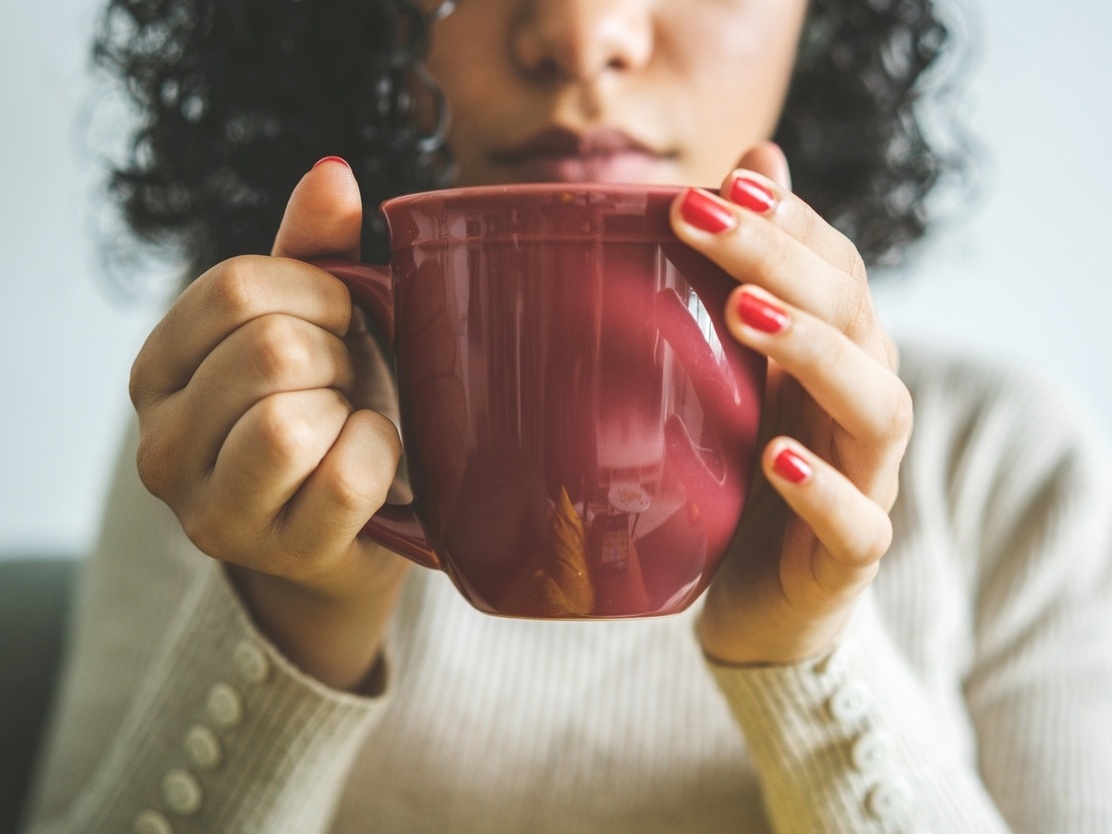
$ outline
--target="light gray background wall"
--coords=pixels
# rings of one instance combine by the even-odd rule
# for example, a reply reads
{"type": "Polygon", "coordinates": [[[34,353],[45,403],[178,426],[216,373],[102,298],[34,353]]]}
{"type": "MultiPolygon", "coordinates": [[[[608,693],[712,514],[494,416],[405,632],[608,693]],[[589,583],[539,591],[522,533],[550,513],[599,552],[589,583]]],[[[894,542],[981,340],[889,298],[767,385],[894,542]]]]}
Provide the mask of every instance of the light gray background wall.
{"type": "MultiPolygon", "coordinates": [[[[16,549],[79,550],[93,535],[120,429],[129,411],[125,387],[130,362],[156,318],[156,305],[114,303],[93,242],[97,161],[89,146],[110,147],[119,110],[107,104],[91,107],[95,97],[87,71],[87,43],[97,5],[87,0],[0,4],[0,271],[0,553],[16,549]]],[[[984,199],[958,213],[957,219],[915,269],[911,280],[879,289],[882,309],[895,332],[1004,355],[1056,377],[1090,408],[1112,437],[1112,325],[1110,321],[1112,270],[1108,267],[1112,189],[1111,119],[1107,90],[1112,78],[1112,54],[1105,41],[1112,28],[1112,4],[1099,0],[1054,4],[1025,0],[980,0],[976,8],[981,32],[966,107],[969,123],[991,154],[984,199]]]]}

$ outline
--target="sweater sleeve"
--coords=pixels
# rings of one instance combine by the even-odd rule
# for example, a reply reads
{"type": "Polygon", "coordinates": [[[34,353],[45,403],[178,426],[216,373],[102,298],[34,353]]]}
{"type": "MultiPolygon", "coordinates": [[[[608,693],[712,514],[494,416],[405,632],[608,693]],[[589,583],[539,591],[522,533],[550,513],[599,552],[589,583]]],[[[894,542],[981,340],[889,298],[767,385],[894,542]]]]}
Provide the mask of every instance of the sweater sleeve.
{"type": "Polygon", "coordinates": [[[231,831],[311,834],[325,832],[364,734],[385,708],[386,696],[360,697],[333,691],[296,669],[257,631],[221,567],[190,548],[163,507],[137,489],[129,460],[120,468],[99,549],[87,565],[63,687],[28,829],[29,834],[66,834],[133,831],[142,834],[231,831]]]}
{"type": "Polygon", "coordinates": [[[950,733],[938,730],[941,719],[879,621],[871,597],[865,597],[847,637],[830,655],[817,661],[783,666],[741,669],[712,664],[710,668],[742,730],[761,783],[766,810],[775,834],[928,834],[1006,834],[1010,832],[961,745],[949,743],[950,733]]]}
{"type": "Polygon", "coordinates": [[[866,597],[844,645],[824,662],[765,669],[711,669],[744,733],[761,780],[767,810],[776,832],[992,832],[1098,834],[1112,827],[1112,597],[1112,470],[1105,441],[1074,405],[1051,385],[993,367],[934,361],[930,377],[914,368],[917,428],[904,468],[899,509],[928,558],[952,563],[953,584],[938,587],[934,601],[917,602],[919,620],[944,607],[958,605],[966,630],[949,662],[974,744],[963,742],[963,733],[885,625],[871,594],[866,597]]]}

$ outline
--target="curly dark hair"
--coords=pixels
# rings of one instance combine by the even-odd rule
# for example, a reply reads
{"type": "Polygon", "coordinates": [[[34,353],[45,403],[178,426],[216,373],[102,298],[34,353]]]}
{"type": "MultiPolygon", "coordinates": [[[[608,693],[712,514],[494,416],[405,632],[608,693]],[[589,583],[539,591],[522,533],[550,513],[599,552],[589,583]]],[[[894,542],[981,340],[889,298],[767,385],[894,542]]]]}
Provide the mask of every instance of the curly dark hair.
{"type": "MultiPolygon", "coordinates": [[[[199,269],[236,254],[268,251],[290,191],[307,168],[325,153],[343,155],[352,165],[368,206],[398,194],[448,185],[453,175],[439,91],[422,66],[432,20],[409,0],[110,0],[93,45],[95,62],[121,78],[141,118],[128,158],[110,172],[109,188],[133,233],[144,241],[172,245],[199,269]]],[[[868,264],[893,264],[927,230],[926,200],[939,178],[959,163],[927,142],[917,109],[923,78],[947,47],[951,32],[931,0],[812,0],[786,105],[776,136],[792,164],[795,191],[852,238],[868,264]]],[[[382,220],[368,211],[363,244],[367,257],[385,257],[382,220]]]]}

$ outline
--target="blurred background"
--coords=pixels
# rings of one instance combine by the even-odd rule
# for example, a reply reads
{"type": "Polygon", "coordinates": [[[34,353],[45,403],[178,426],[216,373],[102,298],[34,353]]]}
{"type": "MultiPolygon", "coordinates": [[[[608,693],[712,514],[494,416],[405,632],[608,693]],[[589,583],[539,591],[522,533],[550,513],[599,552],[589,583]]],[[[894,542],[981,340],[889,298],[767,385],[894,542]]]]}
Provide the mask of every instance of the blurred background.
{"type": "MultiPolygon", "coordinates": [[[[85,548],[93,536],[123,424],[130,413],[126,390],[129,365],[164,304],[156,292],[129,302],[105,267],[96,237],[112,233],[113,221],[100,196],[100,158],[120,149],[127,112],[90,74],[88,45],[99,4],[88,0],[0,4],[0,156],[8,161],[0,167],[0,497],[0,558],[17,553],[73,553],[85,548]]],[[[1107,151],[1112,119],[1106,91],[1112,79],[1112,53],[1105,42],[1112,27],[1112,5],[1102,0],[1080,0],[1058,5],[1032,0],[962,0],[956,7],[970,23],[967,83],[957,113],[983,149],[977,201],[952,208],[951,219],[910,269],[877,287],[881,311],[896,335],[1008,358],[1054,378],[1087,407],[1112,439],[1112,320],[1112,273],[1108,260],[1112,155],[1107,151]]],[[[173,267],[153,261],[142,269],[152,275],[171,276],[173,267]]],[[[943,126],[953,110],[941,109],[943,126]]]]}

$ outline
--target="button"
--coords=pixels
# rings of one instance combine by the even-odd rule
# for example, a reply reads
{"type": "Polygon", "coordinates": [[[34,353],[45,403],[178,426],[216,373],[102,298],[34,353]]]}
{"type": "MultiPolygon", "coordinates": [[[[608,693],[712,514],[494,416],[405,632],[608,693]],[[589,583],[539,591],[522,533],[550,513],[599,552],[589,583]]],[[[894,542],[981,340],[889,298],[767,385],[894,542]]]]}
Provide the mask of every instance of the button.
{"type": "Polygon", "coordinates": [[[222,682],[215,685],[210,689],[206,705],[206,710],[209,716],[218,727],[231,728],[236,726],[242,721],[243,715],[242,699],[238,693],[231,685],[222,682]]]}
{"type": "Polygon", "coordinates": [[[134,834],[173,834],[173,829],[171,825],[163,815],[152,810],[144,810],[137,815],[133,828],[134,834]]]}
{"type": "Polygon", "coordinates": [[[215,770],[222,762],[222,751],[219,740],[209,728],[201,725],[194,725],[186,734],[184,748],[191,761],[199,768],[203,770],[215,770]]]}
{"type": "Polygon", "coordinates": [[[831,715],[839,722],[845,725],[856,723],[867,715],[872,699],[871,691],[865,682],[856,680],[845,683],[836,690],[829,700],[829,707],[831,715]]]}
{"type": "Polygon", "coordinates": [[[242,640],[236,647],[234,651],[234,661],[242,677],[248,682],[255,684],[261,684],[266,680],[270,669],[270,663],[263,651],[255,644],[247,640],[242,640]]]}
{"type": "Polygon", "coordinates": [[[855,652],[855,645],[852,640],[848,639],[838,645],[826,656],[818,661],[813,668],[816,674],[836,677],[845,673],[849,658],[855,652]]]}
{"type": "Polygon", "coordinates": [[[162,795],[169,808],[176,813],[183,815],[191,815],[198,811],[201,806],[203,796],[201,788],[195,777],[187,771],[179,769],[175,769],[168,772],[162,781],[162,795]]]}
{"type": "Polygon", "coordinates": [[[884,767],[889,761],[891,745],[890,737],[886,732],[878,730],[872,730],[861,735],[854,743],[852,749],[852,760],[856,768],[863,773],[873,773],[884,767]]]}
{"type": "Polygon", "coordinates": [[[881,782],[870,793],[867,800],[867,809],[876,817],[885,822],[892,822],[905,815],[909,807],[910,799],[907,790],[900,785],[893,782],[881,782]]]}

